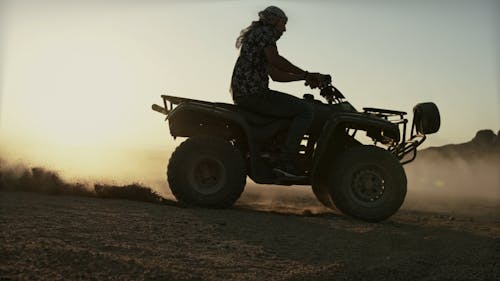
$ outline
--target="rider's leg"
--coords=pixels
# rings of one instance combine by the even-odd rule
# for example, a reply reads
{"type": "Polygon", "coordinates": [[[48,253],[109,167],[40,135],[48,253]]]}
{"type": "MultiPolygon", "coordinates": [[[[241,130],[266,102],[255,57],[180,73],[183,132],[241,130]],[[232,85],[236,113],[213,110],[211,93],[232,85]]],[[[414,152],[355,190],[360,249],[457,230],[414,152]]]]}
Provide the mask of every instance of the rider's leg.
{"type": "Polygon", "coordinates": [[[312,105],[305,101],[294,96],[279,92],[270,90],[267,94],[255,96],[250,96],[238,101],[237,104],[251,111],[268,116],[279,118],[292,118],[292,120],[285,144],[282,150],[281,162],[290,164],[294,161],[297,154],[299,145],[302,138],[309,128],[313,119],[313,109],[312,105]]]}

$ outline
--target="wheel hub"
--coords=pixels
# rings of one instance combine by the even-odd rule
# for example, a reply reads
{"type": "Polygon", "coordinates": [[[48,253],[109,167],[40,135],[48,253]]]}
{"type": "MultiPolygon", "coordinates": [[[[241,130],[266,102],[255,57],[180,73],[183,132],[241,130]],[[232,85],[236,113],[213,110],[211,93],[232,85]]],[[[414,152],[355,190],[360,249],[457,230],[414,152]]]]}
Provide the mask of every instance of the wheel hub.
{"type": "Polygon", "coordinates": [[[354,173],[353,178],[351,185],[351,189],[354,196],[357,200],[367,203],[372,203],[380,199],[384,193],[385,189],[384,181],[383,177],[381,173],[375,169],[371,169],[365,168],[366,169],[361,169],[354,173]]]}
{"type": "Polygon", "coordinates": [[[205,156],[199,158],[193,163],[191,175],[191,182],[193,185],[193,187],[196,191],[206,195],[215,193],[222,187],[226,177],[225,169],[223,163],[219,160],[214,157],[205,156]]]}

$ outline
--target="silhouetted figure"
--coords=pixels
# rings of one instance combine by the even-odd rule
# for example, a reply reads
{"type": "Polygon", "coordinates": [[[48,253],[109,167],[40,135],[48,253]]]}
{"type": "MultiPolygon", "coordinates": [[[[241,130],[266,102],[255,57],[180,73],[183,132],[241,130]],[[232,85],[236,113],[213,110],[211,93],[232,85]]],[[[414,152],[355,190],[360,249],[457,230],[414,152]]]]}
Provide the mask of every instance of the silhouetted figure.
{"type": "Polygon", "coordinates": [[[313,108],[310,104],[294,96],[269,89],[269,76],[275,81],[281,82],[304,81],[313,88],[317,87],[320,82],[324,80],[323,75],[318,73],[309,73],[294,65],[278,53],[276,42],[286,30],[287,17],[282,10],[274,6],[269,6],[258,14],[259,20],[254,22],[248,27],[242,30],[236,42],[236,47],[240,49],[240,53],[234,68],[231,84],[231,92],[235,104],[253,112],[277,118],[291,118],[292,121],[285,144],[282,150],[281,156],[275,171],[290,177],[300,176],[292,163],[296,156],[301,139],[308,129],[313,119],[313,108]]]}

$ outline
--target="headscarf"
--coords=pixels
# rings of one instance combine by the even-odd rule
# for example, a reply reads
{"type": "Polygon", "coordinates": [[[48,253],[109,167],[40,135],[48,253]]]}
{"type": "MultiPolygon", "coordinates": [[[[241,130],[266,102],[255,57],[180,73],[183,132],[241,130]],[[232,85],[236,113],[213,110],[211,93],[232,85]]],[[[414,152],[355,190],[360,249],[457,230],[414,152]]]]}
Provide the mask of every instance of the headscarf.
{"type": "Polygon", "coordinates": [[[258,13],[259,19],[258,21],[253,21],[250,26],[242,30],[241,31],[239,36],[236,41],[236,48],[238,49],[240,48],[247,33],[252,30],[257,26],[260,26],[264,24],[271,24],[273,19],[274,18],[278,17],[283,19],[287,21],[288,19],[285,13],[279,8],[275,6],[270,6],[265,9],[261,11],[258,13]]]}
{"type": "Polygon", "coordinates": [[[279,8],[275,6],[270,6],[258,13],[259,17],[259,21],[260,20],[268,24],[270,24],[272,20],[272,19],[276,17],[281,18],[287,21],[288,19],[285,13],[279,8]]]}

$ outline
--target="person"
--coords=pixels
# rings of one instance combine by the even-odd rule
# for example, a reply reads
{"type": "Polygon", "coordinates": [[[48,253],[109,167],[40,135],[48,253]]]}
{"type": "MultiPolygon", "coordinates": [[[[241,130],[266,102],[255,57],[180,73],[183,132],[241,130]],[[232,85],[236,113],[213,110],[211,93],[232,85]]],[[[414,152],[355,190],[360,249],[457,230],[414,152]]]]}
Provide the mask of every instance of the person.
{"type": "Polygon", "coordinates": [[[293,164],[302,138],[312,123],[313,117],[313,106],[309,103],[292,95],[269,89],[269,75],[274,81],[283,82],[299,81],[303,80],[312,88],[317,87],[321,80],[322,74],[316,73],[310,73],[296,66],[278,53],[276,42],[286,30],[287,17],[281,9],[275,6],[270,6],[258,13],[259,20],[252,22],[250,26],[242,30],[236,41],[236,47],[240,52],[233,71],[230,90],[234,103],[243,108],[255,113],[278,118],[288,118],[292,119],[289,131],[279,159],[273,171],[288,177],[303,177],[293,164]]]}

